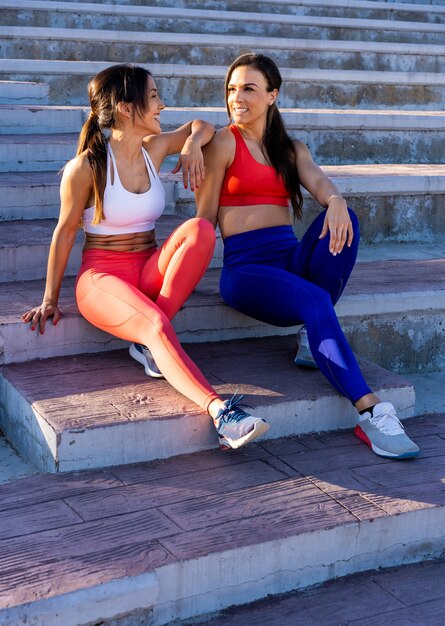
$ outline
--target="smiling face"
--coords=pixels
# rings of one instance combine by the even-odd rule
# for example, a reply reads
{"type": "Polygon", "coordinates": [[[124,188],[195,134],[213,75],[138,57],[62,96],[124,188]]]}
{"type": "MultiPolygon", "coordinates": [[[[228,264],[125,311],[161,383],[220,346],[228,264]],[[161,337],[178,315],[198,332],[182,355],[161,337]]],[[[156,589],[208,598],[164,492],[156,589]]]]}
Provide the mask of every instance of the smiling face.
{"type": "Polygon", "coordinates": [[[166,107],[158,94],[155,82],[150,75],[147,82],[148,97],[147,95],[147,108],[143,111],[135,111],[134,116],[134,124],[143,127],[145,134],[161,134],[160,111],[166,107]]]}
{"type": "Polygon", "coordinates": [[[278,94],[277,90],[268,91],[268,87],[266,79],[262,72],[251,66],[239,66],[234,69],[228,81],[226,98],[229,112],[233,122],[240,125],[251,124],[257,122],[261,122],[265,124],[268,110],[271,105],[275,102],[278,94]]]}

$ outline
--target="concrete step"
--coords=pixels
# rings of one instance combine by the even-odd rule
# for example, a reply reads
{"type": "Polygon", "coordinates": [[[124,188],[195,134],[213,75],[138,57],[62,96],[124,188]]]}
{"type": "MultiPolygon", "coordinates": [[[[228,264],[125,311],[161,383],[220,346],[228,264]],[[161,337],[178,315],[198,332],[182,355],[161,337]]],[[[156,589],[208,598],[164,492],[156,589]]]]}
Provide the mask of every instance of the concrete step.
{"type": "MultiPolygon", "coordinates": [[[[411,0],[353,0],[331,0],[281,0],[241,0],[236,6],[237,11],[302,15],[316,15],[378,19],[387,19],[434,22],[441,22],[444,14],[443,0],[419,0],[415,3],[411,0]]],[[[156,0],[156,7],[165,7],[202,8],[203,4],[202,0],[156,0]]],[[[111,5],[110,13],[117,9],[125,8],[129,5],[139,8],[146,5],[145,0],[107,0],[107,5],[111,5]]],[[[206,0],[205,5],[207,9],[226,11],[233,9],[233,0],[206,0]]],[[[65,6],[81,4],[91,4],[86,0],[66,0],[62,3],[57,3],[65,6]]],[[[7,4],[13,4],[12,0],[8,0],[7,4]]]]}
{"type": "MultiPolygon", "coordinates": [[[[337,314],[354,350],[360,355],[394,371],[435,371],[445,368],[445,343],[443,339],[445,324],[444,248],[435,246],[433,250],[408,247],[405,252],[403,243],[391,249],[387,246],[375,246],[373,250],[364,250],[363,260],[357,264],[344,293],[336,307],[337,314]]],[[[21,314],[40,303],[44,289],[44,280],[7,283],[0,284],[1,362],[6,364],[56,356],[108,351],[128,345],[93,327],[80,316],[74,298],[74,278],[66,278],[63,283],[59,301],[63,316],[62,322],[55,327],[49,322],[44,338],[21,322],[21,314]]],[[[173,324],[180,340],[191,343],[296,334],[296,327],[280,328],[258,322],[237,312],[223,304],[219,292],[219,268],[208,269],[197,288],[174,319],[173,324]]],[[[295,340],[290,338],[290,343],[294,348],[295,340]]]]}
{"type": "Polygon", "coordinates": [[[24,102],[31,104],[42,104],[48,101],[49,85],[40,82],[36,82],[7,80],[0,80],[0,105],[15,105],[24,102]]]}
{"type": "Polygon", "coordinates": [[[413,43],[423,43],[427,39],[429,44],[443,44],[445,40],[445,24],[437,22],[415,22],[406,20],[357,18],[342,16],[296,15],[248,11],[200,9],[177,7],[150,7],[112,6],[107,4],[57,3],[45,1],[23,0],[18,9],[13,2],[2,0],[0,4],[0,19],[3,26],[18,27],[109,30],[136,32],[140,31],[212,34],[248,35],[305,39],[323,39],[361,41],[377,41],[413,43]]]}
{"type": "MultiPolygon", "coordinates": [[[[0,282],[4,282],[20,280],[28,280],[43,278],[46,274],[46,265],[52,233],[57,221],[50,219],[45,220],[37,219],[31,221],[25,220],[18,221],[0,222],[0,257],[1,261],[0,282]],[[23,242],[21,246],[18,242],[23,242]]],[[[157,235],[159,243],[164,241],[173,229],[184,221],[182,217],[167,214],[157,222],[157,235]]],[[[66,272],[67,277],[76,275],[80,265],[81,251],[84,240],[83,232],[79,229],[78,236],[71,253],[66,272]]],[[[221,244],[218,239],[218,245],[212,265],[221,263],[222,253],[221,244]]]]}
{"type": "MultiPolygon", "coordinates": [[[[445,96],[445,78],[440,72],[382,71],[361,71],[354,69],[341,70],[335,69],[335,62],[330,61],[331,69],[294,69],[283,64],[281,68],[284,81],[280,97],[280,107],[293,108],[297,102],[300,107],[308,108],[351,109],[373,109],[380,107],[397,110],[441,110],[445,96]]],[[[0,59],[0,79],[17,80],[39,80],[48,83],[50,88],[49,99],[52,104],[73,105],[85,105],[87,85],[92,76],[111,64],[122,60],[122,56],[108,61],[81,61],[39,60],[32,56],[27,59],[0,59]]],[[[227,66],[213,65],[186,64],[182,54],[180,64],[162,64],[154,61],[146,64],[147,55],[142,61],[154,76],[160,93],[168,106],[222,106],[224,99],[224,78],[227,66]]],[[[322,59],[316,49],[327,45],[341,48],[343,42],[315,42],[314,47],[305,40],[303,47],[323,67],[322,59]]],[[[224,40],[225,50],[230,52],[230,62],[236,56],[237,50],[227,45],[227,36],[224,40]]],[[[213,60],[209,52],[204,60],[210,64],[213,60]]],[[[275,50],[267,47],[267,52],[275,56],[275,50]]],[[[360,44],[354,55],[362,49],[365,44],[360,44]]],[[[394,44],[378,44],[380,50],[383,46],[394,44]]],[[[181,48],[175,44],[176,52],[181,48]]],[[[355,63],[351,63],[349,67],[355,67],[355,63]]],[[[348,46],[357,44],[349,42],[348,46]]]]}
{"type": "MultiPolygon", "coordinates": [[[[3,399],[0,424],[3,432],[24,459],[33,462],[40,471],[50,472],[78,470],[168,457],[216,447],[217,436],[209,418],[195,405],[173,389],[166,381],[147,378],[142,368],[136,366],[126,350],[102,354],[65,357],[5,366],[1,369],[0,384],[3,399]]],[[[264,437],[272,438],[310,432],[352,427],[356,421],[356,410],[348,401],[337,394],[319,371],[302,371],[293,364],[293,347],[287,338],[276,337],[242,341],[185,345],[185,349],[220,395],[244,394],[246,403],[253,407],[256,415],[267,418],[272,427],[264,437]]],[[[415,398],[413,387],[405,380],[374,365],[363,363],[364,375],[370,386],[383,400],[392,400],[402,418],[413,415],[415,398]]]]}
{"type": "MultiPolygon", "coordinates": [[[[445,137],[445,111],[439,111],[350,110],[308,109],[281,109],[283,118],[290,133],[306,143],[318,164],[353,163],[440,163],[442,159],[442,148],[445,137]]],[[[0,105],[0,134],[4,136],[4,147],[0,146],[0,167],[7,171],[22,170],[26,162],[33,163],[28,144],[23,143],[23,135],[38,134],[41,143],[51,142],[55,139],[49,133],[61,134],[78,133],[88,113],[88,107],[27,106],[0,105]]],[[[227,124],[227,111],[221,107],[187,108],[172,107],[162,112],[162,125],[164,130],[169,130],[197,117],[208,120],[219,127],[227,124]]],[[[59,168],[60,159],[54,163],[59,168]]],[[[71,145],[75,146],[75,136],[71,145]]],[[[71,153],[67,150],[68,159],[71,153]]]]}
{"type": "MultiPolygon", "coordinates": [[[[423,166],[423,172],[421,166],[391,166],[392,173],[384,166],[338,166],[323,168],[327,175],[335,182],[359,217],[363,244],[412,242],[442,245],[445,225],[442,207],[445,176],[445,166],[423,166]]],[[[0,223],[0,282],[37,279],[45,276],[47,259],[52,233],[56,223],[54,219],[58,214],[59,178],[50,172],[35,172],[0,176],[0,203],[3,219],[0,223]]],[[[158,226],[160,241],[181,221],[196,214],[196,207],[193,194],[184,188],[178,176],[167,174],[161,176],[166,190],[167,206],[166,214],[158,226]]],[[[294,226],[300,238],[305,230],[320,211],[320,205],[305,192],[305,207],[303,219],[294,226]]],[[[80,230],[78,238],[72,251],[67,269],[67,276],[75,275],[79,266],[83,236],[80,230]]],[[[222,256],[221,242],[219,241],[213,262],[215,266],[220,263],[222,256]]]]}
{"type": "Polygon", "coordinates": [[[2,56],[11,59],[39,58],[49,60],[106,60],[110,62],[118,62],[130,56],[135,63],[168,63],[228,65],[242,50],[253,49],[271,54],[280,66],[319,69],[372,71],[441,73],[445,67],[445,50],[443,44],[409,43],[370,41],[333,41],[316,38],[301,39],[267,36],[193,33],[159,32],[131,32],[131,42],[127,31],[112,31],[89,29],[72,29],[4,26],[0,28],[0,52],[2,56]]]}
{"type": "MultiPolygon", "coordinates": [[[[120,621],[159,626],[251,601],[302,588],[357,572],[374,570],[440,556],[443,550],[444,496],[444,416],[424,416],[409,422],[408,431],[420,443],[424,456],[411,463],[394,463],[377,457],[348,433],[308,436],[260,444],[234,454],[223,455],[216,451],[101,471],[32,477],[0,487],[2,504],[0,582],[2,600],[0,618],[1,626],[26,623],[53,626],[67,625],[120,621]]],[[[428,578],[412,578],[404,595],[399,591],[407,582],[400,572],[396,586],[385,584],[382,571],[376,584],[340,591],[334,586],[328,614],[338,623],[343,618],[340,609],[347,606],[350,623],[383,623],[375,613],[376,607],[395,611],[383,615],[384,622],[424,623],[423,615],[433,615],[429,624],[440,624],[444,609],[436,594],[443,596],[443,567],[433,565],[428,578]],[[412,605],[423,600],[429,604],[428,612],[412,605]]],[[[313,589],[309,598],[273,614],[264,608],[250,620],[247,614],[235,610],[229,624],[263,624],[295,624],[296,613],[309,624],[319,624],[324,604],[313,589]]],[[[208,615],[197,622],[212,624],[208,615]]]]}

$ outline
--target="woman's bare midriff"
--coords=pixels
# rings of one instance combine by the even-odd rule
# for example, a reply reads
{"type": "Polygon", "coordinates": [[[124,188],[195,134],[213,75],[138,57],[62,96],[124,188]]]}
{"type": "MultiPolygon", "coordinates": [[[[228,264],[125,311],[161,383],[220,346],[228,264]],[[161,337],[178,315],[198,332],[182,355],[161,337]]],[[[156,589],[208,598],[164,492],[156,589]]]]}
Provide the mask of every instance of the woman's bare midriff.
{"type": "Polygon", "coordinates": [[[218,222],[223,239],[232,235],[259,229],[285,225],[293,225],[293,219],[291,209],[282,206],[274,205],[254,205],[252,206],[220,206],[218,214],[218,222]]]}
{"type": "Polygon", "coordinates": [[[91,249],[99,249],[110,250],[114,252],[141,251],[148,250],[157,246],[155,235],[155,230],[143,232],[114,235],[102,235],[85,233],[85,243],[83,249],[85,251],[91,249]]]}

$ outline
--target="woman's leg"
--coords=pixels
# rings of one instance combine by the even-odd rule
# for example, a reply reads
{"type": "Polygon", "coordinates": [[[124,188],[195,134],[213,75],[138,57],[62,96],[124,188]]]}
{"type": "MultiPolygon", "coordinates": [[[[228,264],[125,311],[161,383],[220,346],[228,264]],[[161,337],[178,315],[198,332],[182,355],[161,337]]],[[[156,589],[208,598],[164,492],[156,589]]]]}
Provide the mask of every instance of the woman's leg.
{"type": "Polygon", "coordinates": [[[298,247],[290,262],[289,270],[293,273],[306,279],[310,282],[321,287],[330,294],[332,303],[335,305],[339,299],[346,285],[355,263],[357,255],[360,236],[358,221],[354,212],[349,209],[354,235],[351,247],[345,245],[341,253],[333,257],[329,250],[329,233],[324,239],[319,239],[326,211],[322,212],[312,223],[302,238],[298,247]]]}
{"type": "Polygon", "coordinates": [[[210,414],[214,419],[214,423],[219,435],[221,448],[239,448],[267,431],[269,427],[265,420],[248,414],[237,406],[239,400],[234,397],[230,400],[223,401],[182,348],[165,313],[133,284],[138,271],[131,271],[132,260],[117,261],[116,267],[123,264],[122,272],[127,276],[127,280],[106,272],[96,270],[90,254],[90,261],[83,264],[76,284],[76,296],[79,309],[83,316],[95,326],[115,336],[133,342],[149,345],[155,359],[165,377],[175,388],[210,414]]]}
{"type": "Polygon", "coordinates": [[[219,399],[218,395],[180,345],[170,321],[160,308],[132,284],[114,275],[103,272],[98,272],[91,268],[82,270],[77,282],[76,295],[78,306],[81,313],[89,322],[108,333],[125,340],[148,345],[159,367],[166,378],[175,388],[206,411],[213,400],[219,399]]]}
{"type": "Polygon", "coordinates": [[[187,299],[202,277],[212,257],[215,244],[215,230],[208,220],[200,218],[192,218],[181,225],[174,231],[166,241],[147,261],[141,273],[140,288],[166,315],[171,320],[187,299]]]}
{"type": "Polygon", "coordinates": [[[230,270],[224,267],[221,278],[221,292],[224,299],[230,306],[256,319],[279,326],[291,326],[303,323],[307,325],[310,346],[317,364],[323,373],[340,394],[344,395],[353,403],[372,391],[364,380],[354,355],[339,325],[329,293],[323,289],[303,278],[283,269],[257,264],[248,264],[230,270]]]}

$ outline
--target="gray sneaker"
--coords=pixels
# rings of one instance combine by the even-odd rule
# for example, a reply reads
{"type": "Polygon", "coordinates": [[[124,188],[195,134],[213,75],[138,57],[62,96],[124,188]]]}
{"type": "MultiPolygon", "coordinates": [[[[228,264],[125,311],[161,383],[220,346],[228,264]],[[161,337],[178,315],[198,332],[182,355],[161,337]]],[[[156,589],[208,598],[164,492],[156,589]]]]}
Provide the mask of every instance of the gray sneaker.
{"type": "Polygon", "coordinates": [[[220,448],[224,450],[232,449],[236,449],[255,439],[269,430],[269,425],[264,419],[252,416],[237,406],[244,396],[235,397],[235,395],[229,400],[225,400],[217,415],[214,419],[214,423],[218,433],[220,448]]]}
{"type": "Polygon", "coordinates": [[[307,330],[304,324],[300,329],[297,334],[297,353],[294,360],[294,363],[299,366],[307,367],[315,369],[318,369],[318,366],[315,361],[311,352],[308,340],[307,334],[307,330]]]}
{"type": "Polygon", "coordinates": [[[143,365],[146,375],[155,378],[164,378],[163,374],[160,371],[153,358],[149,349],[145,346],[141,344],[135,343],[131,343],[129,350],[130,355],[138,362],[143,365]]]}
{"type": "Polygon", "coordinates": [[[397,417],[394,406],[388,402],[382,402],[374,406],[373,413],[367,412],[360,416],[357,426],[355,427],[354,434],[368,445],[375,454],[386,458],[401,459],[410,458],[418,456],[420,452],[419,448],[405,433],[403,426],[397,417]]]}

